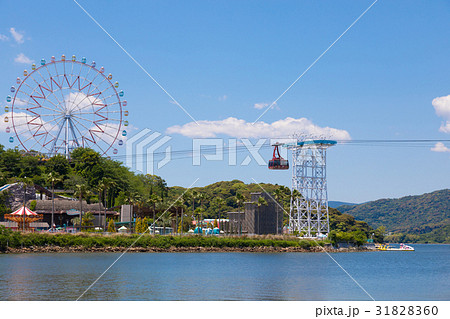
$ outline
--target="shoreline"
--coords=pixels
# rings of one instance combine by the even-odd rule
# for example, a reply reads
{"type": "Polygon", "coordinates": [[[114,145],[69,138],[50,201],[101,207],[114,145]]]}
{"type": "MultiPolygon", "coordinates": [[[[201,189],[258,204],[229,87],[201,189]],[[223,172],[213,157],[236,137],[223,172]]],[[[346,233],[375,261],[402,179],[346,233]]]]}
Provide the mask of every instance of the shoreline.
{"type": "Polygon", "coordinates": [[[126,251],[132,253],[203,253],[226,252],[266,253],[290,253],[294,252],[301,253],[325,253],[348,252],[363,252],[376,251],[365,247],[341,248],[335,248],[316,246],[308,248],[296,247],[276,247],[270,246],[248,247],[171,247],[167,248],[153,247],[114,247],[110,246],[106,247],[91,247],[75,246],[71,247],[49,246],[31,246],[33,247],[15,248],[8,247],[2,254],[44,253],[117,253],[126,251]]]}

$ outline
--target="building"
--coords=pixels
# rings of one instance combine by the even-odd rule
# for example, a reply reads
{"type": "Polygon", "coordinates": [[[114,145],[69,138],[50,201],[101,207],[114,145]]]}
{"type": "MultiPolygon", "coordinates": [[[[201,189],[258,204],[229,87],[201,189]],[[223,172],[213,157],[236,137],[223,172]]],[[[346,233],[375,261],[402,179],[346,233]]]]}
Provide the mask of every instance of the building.
{"type": "MultiPolygon", "coordinates": [[[[55,208],[54,209],[54,224],[57,226],[67,225],[66,226],[72,225],[71,219],[79,216],[80,202],[76,200],[54,199],[55,208]]],[[[94,216],[93,224],[97,227],[102,227],[105,223],[105,210],[102,204],[96,203],[88,205],[86,201],[82,201],[81,207],[83,215],[88,212],[92,213],[94,216]]],[[[52,200],[36,200],[35,212],[39,214],[43,214],[43,222],[47,222],[50,226],[51,223],[52,207],[52,200]]],[[[119,216],[119,212],[108,210],[106,212],[106,217],[109,218],[119,216]]]]}
{"type": "Polygon", "coordinates": [[[228,212],[229,223],[227,232],[233,234],[282,234],[283,214],[283,210],[280,204],[276,202],[273,198],[266,193],[251,193],[251,201],[245,203],[245,212],[228,212]],[[267,204],[258,203],[260,197],[264,198],[264,199],[267,204]]]}

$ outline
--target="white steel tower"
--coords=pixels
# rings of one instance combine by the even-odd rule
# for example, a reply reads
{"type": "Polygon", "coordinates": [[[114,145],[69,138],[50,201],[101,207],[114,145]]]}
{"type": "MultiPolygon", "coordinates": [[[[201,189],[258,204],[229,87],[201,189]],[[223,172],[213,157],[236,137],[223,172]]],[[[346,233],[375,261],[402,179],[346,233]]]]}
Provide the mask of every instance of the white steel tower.
{"type": "Polygon", "coordinates": [[[303,236],[317,236],[329,233],[328,203],[326,173],[326,154],[327,148],[336,144],[336,141],[319,139],[317,140],[299,140],[295,143],[289,143],[284,145],[292,150],[292,188],[290,208],[289,228],[291,232],[297,231],[303,236]]]}

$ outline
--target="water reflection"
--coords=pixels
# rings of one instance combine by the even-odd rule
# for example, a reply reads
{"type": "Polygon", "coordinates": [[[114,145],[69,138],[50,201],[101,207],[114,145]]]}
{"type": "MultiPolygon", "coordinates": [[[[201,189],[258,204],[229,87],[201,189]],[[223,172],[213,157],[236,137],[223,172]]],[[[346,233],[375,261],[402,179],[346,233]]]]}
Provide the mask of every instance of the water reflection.
{"type": "MultiPolygon", "coordinates": [[[[84,295],[83,300],[369,300],[368,296],[325,254],[315,253],[280,253],[276,254],[240,253],[129,253],[122,258],[84,295]]],[[[415,253],[343,253],[332,255],[376,300],[448,300],[450,296],[450,284],[447,279],[450,274],[450,245],[417,245],[415,253]]],[[[115,253],[97,253],[77,254],[62,254],[0,255],[0,300],[74,300],[120,255],[115,253]]]]}

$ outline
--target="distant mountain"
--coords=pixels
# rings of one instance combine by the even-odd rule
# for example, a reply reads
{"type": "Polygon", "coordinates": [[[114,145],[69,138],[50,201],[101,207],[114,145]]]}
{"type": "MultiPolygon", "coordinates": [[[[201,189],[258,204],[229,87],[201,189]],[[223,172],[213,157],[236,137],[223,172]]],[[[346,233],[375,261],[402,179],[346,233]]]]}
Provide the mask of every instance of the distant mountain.
{"type": "Polygon", "coordinates": [[[385,226],[387,231],[394,233],[394,239],[396,234],[411,235],[408,239],[411,241],[434,242],[450,242],[450,189],[446,189],[415,196],[409,196],[396,199],[382,199],[357,205],[344,205],[337,207],[340,212],[349,214],[353,216],[358,220],[364,220],[374,228],[385,226]]]}
{"type": "Polygon", "coordinates": [[[348,206],[357,205],[359,204],[346,202],[336,201],[329,201],[328,204],[329,207],[333,208],[337,208],[344,205],[348,206]]]}

